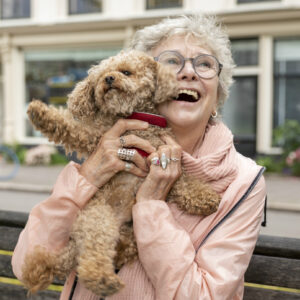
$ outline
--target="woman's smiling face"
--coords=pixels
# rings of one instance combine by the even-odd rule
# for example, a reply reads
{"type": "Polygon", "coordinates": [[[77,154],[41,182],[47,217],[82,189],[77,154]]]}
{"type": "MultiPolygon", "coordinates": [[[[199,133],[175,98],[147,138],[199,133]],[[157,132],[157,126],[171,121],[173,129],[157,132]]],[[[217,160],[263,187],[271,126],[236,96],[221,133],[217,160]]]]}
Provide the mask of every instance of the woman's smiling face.
{"type": "MultiPolygon", "coordinates": [[[[159,113],[165,116],[169,124],[174,130],[179,129],[197,128],[201,131],[205,128],[209,120],[210,116],[217,108],[217,100],[219,79],[217,75],[210,79],[203,79],[198,76],[193,67],[191,61],[186,61],[184,67],[177,75],[178,85],[183,95],[178,99],[164,103],[159,106],[159,113]],[[184,94],[196,95],[195,92],[197,93],[197,101],[186,101],[184,94]]],[[[176,51],[186,58],[193,58],[203,54],[213,54],[211,51],[204,47],[199,46],[199,40],[197,40],[193,37],[186,39],[184,36],[176,35],[165,40],[151,51],[150,54],[155,57],[159,56],[164,51],[169,50],[176,51]]]]}

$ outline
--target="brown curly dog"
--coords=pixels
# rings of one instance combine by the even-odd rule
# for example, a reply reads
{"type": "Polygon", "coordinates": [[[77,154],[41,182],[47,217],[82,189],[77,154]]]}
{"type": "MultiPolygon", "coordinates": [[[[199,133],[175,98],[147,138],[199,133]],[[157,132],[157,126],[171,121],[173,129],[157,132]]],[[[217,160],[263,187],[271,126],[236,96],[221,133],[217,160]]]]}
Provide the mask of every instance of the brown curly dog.
{"type": "MultiPolygon", "coordinates": [[[[91,68],[86,79],[78,83],[68,100],[68,109],[58,109],[48,106],[37,100],[31,102],[28,109],[28,115],[33,125],[52,141],[64,145],[67,152],[76,151],[86,157],[92,154],[103,134],[117,122],[122,122],[121,118],[126,118],[134,112],[142,112],[157,114],[157,105],[178,96],[177,82],[174,74],[145,53],[134,51],[129,51],[110,58],[91,68]]],[[[76,269],[79,279],[87,289],[100,296],[104,297],[119,291],[123,284],[114,270],[137,257],[137,249],[133,235],[131,211],[135,201],[135,195],[143,179],[126,172],[120,172],[111,179],[107,184],[100,188],[94,196],[80,213],[74,223],[68,245],[60,253],[54,254],[37,247],[34,253],[28,254],[25,260],[23,270],[23,279],[27,288],[32,292],[45,288],[50,284],[54,276],[66,276],[71,270],[76,269]]],[[[217,210],[221,197],[207,185],[194,178],[188,176],[183,172],[168,195],[168,200],[176,203],[180,209],[192,214],[209,215],[217,210]]],[[[170,128],[164,128],[156,126],[149,126],[149,130],[129,132],[125,134],[133,134],[150,141],[153,146],[157,147],[163,144],[160,138],[161,134],[167,133],[173,136],[170,128]]]]}

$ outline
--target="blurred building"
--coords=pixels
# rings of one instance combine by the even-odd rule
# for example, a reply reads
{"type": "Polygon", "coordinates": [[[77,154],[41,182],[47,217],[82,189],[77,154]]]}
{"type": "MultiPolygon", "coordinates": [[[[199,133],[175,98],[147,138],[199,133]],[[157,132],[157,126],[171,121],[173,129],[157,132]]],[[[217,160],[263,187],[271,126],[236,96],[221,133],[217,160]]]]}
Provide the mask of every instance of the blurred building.
{"type": "Polygon", "coordinates": [[[86,76],[86,70],[93,64],[127,46],[130,39],[136,29],[157,22],[164,17],[185,13],[204,12],[216,14],[222,19],[231,37],[234,56],[237,67],[235,71],[235,83],[231,90],[230,98],[224,107],[223,118],[235,134],[238,149],[247,155],[258,153],[278,153],[279,149],[272,145],[272,132],[274,127],[284,123],[286,119],[300,119],[300,0],[209,0],[51,0],[0,0],[0,41],[1,63],[0,98],[0,141],[13,142],[29,145],[45,143],[45,139],[31,127],[26,118],[26,108],[31,98],[38,98],[50,104],[60,105],[65,103],[67,94],[71,91],[75,83],[86,76]]]}

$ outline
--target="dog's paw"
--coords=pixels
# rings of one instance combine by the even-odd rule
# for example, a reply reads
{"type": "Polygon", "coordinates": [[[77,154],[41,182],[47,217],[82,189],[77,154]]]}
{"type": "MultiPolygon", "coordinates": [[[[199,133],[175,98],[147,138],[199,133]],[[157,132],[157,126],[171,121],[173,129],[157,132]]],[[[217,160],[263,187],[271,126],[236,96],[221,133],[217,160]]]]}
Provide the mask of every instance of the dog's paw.
{"type": "Polygon", "coordinates": [[[80,275],[79,278],[86,288],[91,291],[95,294],[101,297],[107,297],[113,294],[118,292],[120,289],[124,287],[124,284],[120,279],[117,274],[113,273],[111,273],[107,274],[103,272],[102,274],[98,274],[98,276],[96,279],[91,273],[87,276],[83,278],[80,275]]]}
{"type": "Polygon", "coordinates": [[[47,251],[43,247],[36,246],[33,251],[25,256],[24,262],[22,267],[22,271],[23,277],[22,277],[25,287],[29,290],[29,294],[35,294],[37,291],[45,289],[50,285],[53,280],[54,276],[53,270],[56,262],[56,257],[52,254],[47,251]]]}
{"type": "Polygon", "coordinates": [[[44,120],[47,113],[49,109],[47,105],[42,102],[38,100],[33,100],[29,105],[27,110],[27,114],[30,121],[38,128],[39,128],[44,124],[45,120],[44,120]]]}

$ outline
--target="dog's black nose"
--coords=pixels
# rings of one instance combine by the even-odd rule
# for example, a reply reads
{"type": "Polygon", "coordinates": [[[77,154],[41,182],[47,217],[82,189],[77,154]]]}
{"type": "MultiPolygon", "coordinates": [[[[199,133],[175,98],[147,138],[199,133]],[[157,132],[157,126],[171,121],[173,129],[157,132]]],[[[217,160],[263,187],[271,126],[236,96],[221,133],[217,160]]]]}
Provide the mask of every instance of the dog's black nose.
{"type": "Polygon", "coordinates": [[[113,76],[107,76],[106,78],[105,76],[105,80],[107,84],[111,85],[115,79],[113,76]]]}

